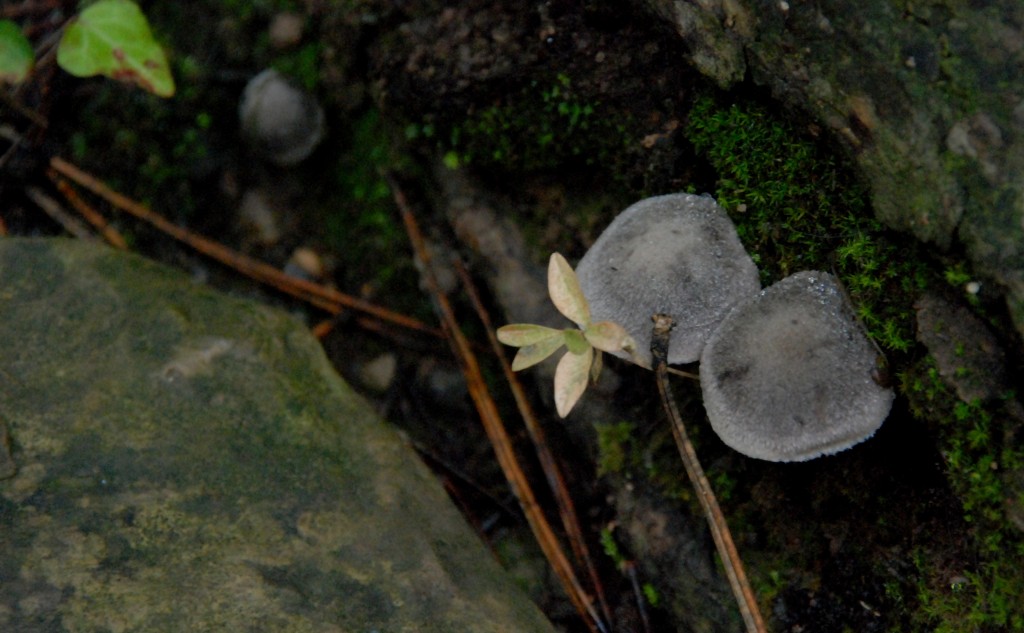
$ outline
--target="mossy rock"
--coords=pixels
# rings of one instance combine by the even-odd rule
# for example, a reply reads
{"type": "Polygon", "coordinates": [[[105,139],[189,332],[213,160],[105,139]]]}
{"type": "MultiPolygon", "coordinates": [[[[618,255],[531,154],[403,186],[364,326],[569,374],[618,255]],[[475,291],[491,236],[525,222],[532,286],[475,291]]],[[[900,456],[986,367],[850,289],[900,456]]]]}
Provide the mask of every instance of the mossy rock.
{"type": "Polygon", "coordinates": [[[817,132],[826,129],[850,154],[869,191],[876,217],[886,225],[953,254],[963,251],[981,279],[994,281],[1006,298],[1008,310],[1019,332],[1024,333],[1024,228],[1024,190],[1020,183],[1024,170],[1022,57],[1021,3],[1011,0],[982,3],[903,3],[832,0],[811,4],[741,0],[701,3],[680,3],[667,0],[633,0],[668,21],[690,51],[688,62],[724,89],[738,86],[747,76],[797,113],[796,120],[809,122],[817,132]]]}
{"type": "Polygon", "coordinates": [[[549,623],[503,573],[414,454],[333,371],[314,339],[291,317],[256,303],[223,296],[142,258],[71,240],[0,239],[0,341],[0,449],[9,467],[0,486],[0,631],[553,631],[549,623]]]}

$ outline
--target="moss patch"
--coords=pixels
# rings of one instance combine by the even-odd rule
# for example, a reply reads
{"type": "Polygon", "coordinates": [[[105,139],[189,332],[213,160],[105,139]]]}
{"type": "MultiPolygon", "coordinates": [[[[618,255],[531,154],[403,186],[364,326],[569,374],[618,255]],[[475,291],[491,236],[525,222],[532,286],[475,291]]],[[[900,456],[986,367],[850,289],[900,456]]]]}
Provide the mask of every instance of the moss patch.
{"type": "Polygon", "coordinates": [[[764,285],[801,270],[834,271],[845,285],[856,310],[872,338],[887,350],[905,352],[913,345],[911,301],[930,280],[916,248],[888,233],[871,215],[868,193],[833,150],[766,107],[750,101],[728,104],[720,97],[705,93],[696,99],[684,131],[700,157],[704,157],[715,171],[715,193],[720,203],[730,212],[742,241],[760,268],[764,285]]]}
{"type": "Polygon", "coordinates": [[[900,375],[901,384],[915,413],[923,419],[934,420],[930,429],[935,435],[951,485],[960,499],[974,557],[960,568],[951,570],[932,555],[920,552],[915,559],[918,576],[917,585],[910,588],[921,608],[913,617],[923,629],[946,632],[970,630],[991,631],[1024,631],[1024,606],[1019,599],[1024,593],[1024,570],[1019,563],[1024,557],[1024,536],[1007,521],[1009,507],[1023,503],[1024,495],[1011,478],[1024,468],[1024,449],[1013,438],[1020,434],[1021,422],[1012,412],[1012,393],[1007,393],[1003,401],[985,405],[978,401],[962,402],[943,382],[933,360],[927,356],[900,375]]]}
{"type": "Polygon", "coordinates": [[[631,121],[628,113],[616,112],[600,101],[580,94],[573,89],[572,81],[567,74],[559,73],[554,76],[533,79],[524,87],[495,103],[471,110],[460,120],[435,123],[430,119],[409,125],[406,130],[408,139],[434,138],[450,167],[462,165],[516,172],[530,172],[569,166],[597,167],[613,176],[618,172],[610,167],[619,163],[630,142],[627,132],[631,121]]]}

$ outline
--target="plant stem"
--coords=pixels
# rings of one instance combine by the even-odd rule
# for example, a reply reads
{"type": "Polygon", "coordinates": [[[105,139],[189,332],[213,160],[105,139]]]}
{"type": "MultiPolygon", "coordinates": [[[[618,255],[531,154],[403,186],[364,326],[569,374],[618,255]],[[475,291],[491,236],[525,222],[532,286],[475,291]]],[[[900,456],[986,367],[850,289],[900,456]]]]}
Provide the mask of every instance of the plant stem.
{"type": "Polygon", "coordinates": [[[674,324],[671,316],[660,314],[651,317],[654,322],[651,347],[658,389],[666,412],[671,422],[673,433],[682,461],[706,516],[711,532],[748,633],[766,633],[766,628],[727,524],[710,484],[700,464],[694,448],[688,437],[684,424],[669,389],[667,365],[667,355],[669,344],[669,334],[674,324]]]}

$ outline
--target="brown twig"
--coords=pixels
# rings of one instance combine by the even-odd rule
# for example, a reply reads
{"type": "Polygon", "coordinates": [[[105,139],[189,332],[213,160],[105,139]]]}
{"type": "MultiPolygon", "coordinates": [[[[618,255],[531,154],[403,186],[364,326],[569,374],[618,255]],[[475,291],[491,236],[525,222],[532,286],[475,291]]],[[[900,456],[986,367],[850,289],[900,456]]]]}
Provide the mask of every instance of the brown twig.
{"type": "Polygon", "coordinates": [[[424,280],[433,297],[445,332],[465,375],[469,392],[499,463],[539,545],[577,610],[592,631],[606,631],[604,624],[594,607],[591,600],[579,582],[549,523],[542,513],[528,481],[517,462],[510,437],[505,429],[496,405],[488,392],[479,364],[470,344],[459,328],[454,312],[445,295],[441,292],[430,265],[430,255],[421,232],[403,193],[393,178],[387,177],[396,204],[417,257],[422,265],[424,280]]]}
{"type": "Polygon", "coordinates": [[[88,240],[96,240],[95,236],[84,223],[75,216],[67,211],[54,199],[37,187],[29,186],[25,191],[29,198],[52,219],[60,224],[70,234],[79,239],[88,240]]]}
{"type": "Polygon", "coordinates": [[[682,461],[706,516],[711,532],[748,633],[767,633],[764,622],[727,524],[710,484],[700,464],[694,448],[688,437],[685,427],[669,388],[667,366],[667,355],[669,343],[669,335],[673,322],[671,316],[661,314],[652,316],[654,322],[651,344],[658,389],[666,412],[670,420],[673,433],[682,461]]]}
{"type": "Polygon", "coordinates": [[[635,562],[631,560],[623,561],[622,568],[624,573],[630,581],[634,594],[638,613],[643,627],[643,631],[647,633],[651,632],[649,614],[648,616],[646,605],[647,598],[642,589],[637,574],[635,562]]]}
{"type": "Polygon", "coordinates": [[[534,414],[524,389],[506,358],[503,347],[497,339],[493,325],[472,280],[461,261],[456,260],[455,267],[464,288],[487,333],[492,349],[499,360],[519,411],[530,436],[540,463],[556,502],[565,532],[578,562],[584,566],[591,580],[597,601],[606,620],[611,622],[611,615],[597,570],[587,546],[574,504],[563,475],[546,441],[543,429],[534,414]]]}
{"type": "Polygon", "coordinates": [[[98,231],[108,243],[116,248],[123,250],[127,250],[127,243],[121,235],[103,216],[84,201],[65,179],[61,177],[52,169],[47,169],[47,176],[55,185],[64,197],[78,213],[98,231]]]}
{"type": "Polygon", "coordinates": [[[403,327],[438,336],[443,336],[439,331],[415,319],[321,285],[289,275],[270,265],[227,248],[210,239],[178,226],[141,204],[111,189],[90,175],[68,162],[58,157],[52,157],[49,164],[55,171],[104,199],[115,207],[151,224],[163,232],[216,260],[256,279],[332,313],[340,312],[344,308],[354,309],[403,327]]]}
{"type": "Polygon", "coordinates": [[[17,5],[3,6],[0,10],[0,16],[11,19],[19,18],[25,15],[40,14],[52,11],[59,8],[60,3],[55,0],[47,0],[35,2],[23,2],[17,5]]]}
{"type": "Polygon", "coordinates": [[[48,127],[48,120],[38,112],[24,105],[16,98],[8,93],[4,90],[0,90],[0,102],[31,122],[39,127],[44,129],[48,127]]]}

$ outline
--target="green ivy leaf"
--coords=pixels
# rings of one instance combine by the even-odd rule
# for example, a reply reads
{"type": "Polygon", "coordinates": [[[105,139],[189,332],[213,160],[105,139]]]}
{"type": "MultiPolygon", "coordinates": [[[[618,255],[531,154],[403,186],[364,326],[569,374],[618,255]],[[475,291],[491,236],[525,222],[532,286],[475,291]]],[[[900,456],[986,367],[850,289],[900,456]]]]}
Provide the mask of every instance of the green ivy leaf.
{"type": "Polygon", "coordinates": [[[68,26],[58,48],[57,63],[71,75],[85,77],[102,74],[111,78],[136,84],[146,90],[162,97],[171,97],[176,89],[165,54],[153,37],[148,22],[136,4],[127,0],[100,0],[82,11],[68,26]]]}
{"type": "Polygon", "coordinates": [[[34,61],[34,52],[30,43],[24,35],[18,25],[9,20],[1,20],[0,25],[0,82],[19,83],[25,80],[32,68],[34,61]]]}
{"type": "Polygon", "coordinates": [[[556,308],[565,316],[582,328],[586,328],[590,322],[590,313],[589,306],[579,284],[576,274],[563,256],[558,253],[553,253],[549,261],[548,274],[548,288],[551,299],[556,308]]]}

